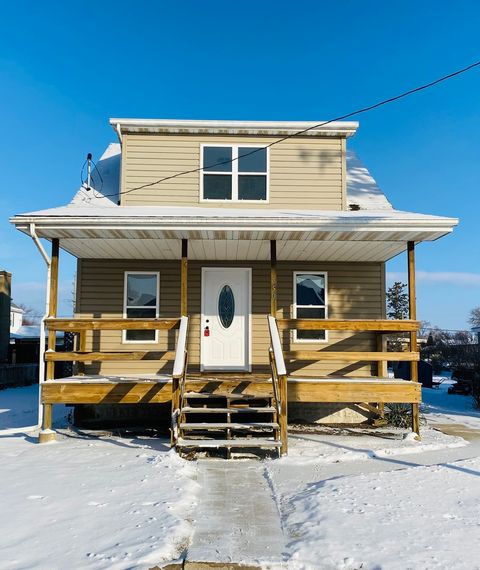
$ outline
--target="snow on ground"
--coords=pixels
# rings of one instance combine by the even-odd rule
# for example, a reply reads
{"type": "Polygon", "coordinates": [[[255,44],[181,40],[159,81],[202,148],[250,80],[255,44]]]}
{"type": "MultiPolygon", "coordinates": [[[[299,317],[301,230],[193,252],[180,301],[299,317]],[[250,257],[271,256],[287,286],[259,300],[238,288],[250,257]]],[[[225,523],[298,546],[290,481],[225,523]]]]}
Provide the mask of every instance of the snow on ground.
{"type": "Polygon", "coordinates": [[[304,433],[290,433],[289,438],[289,454],[278,461],[287,465],[303,463],[328,464],[349,461],[356,461],[407,454],[417,453],[464,446],[469,444],[463,438],[446,435],[427,426],[423,426],[421,441],[417,441],[408,430],[393,428],[360,428],[324,429],[322,433],[313,433],[308,430],[304,433]]]}
{"type": "Polygon", "coordinates": [[[313,433],[295,433],[289,436],[289,456],[267,464],[266,470],[282,519],[287,542],[285,554],[288,568],[294,570],[387,570],[480,569],[478,546],[480,540],[480,412],[472,407],[472,398],[447,394],[448,383],[444,383],[439,389],[424,389],[422,413],[427,425],[422,425],[422,442],[417,442],[403,430],[385,428],[377,430],[347,429],[335,430],[337,435],[313,433]],[[471,442],[436,431],[433,426],[454,425],[458,422],[470,428],[471,442]]]}
{"type": "MultiPolygon", "coordinates": [[[[147,438],[93,437],[63,429],[57,442],[39,446],[31,435],[0,434],[0,471],[1,493],[0,542],[0,570],[22,569],[61,570],[67,568],[100,570],[105,569],[149,568],[159,563],[177,558],[188,544],[192,532],[191,517],[198,491],[195,464],[181,460],[170,448],[167,439],[147,438]]],[[[36,422],[36,395],[32,387],[0,391],[2,429],[36,422]]],[[[64,406],[54,406],[61,417],[65,414],[64,406]]]]}
{"type": "Polygon", "coordinates": [[[472,397],[458,394],[448,394],[448,389],[452,384],[451,379],[447,379],[436,389],[422,389],[422,412],[431,424],[455,422],[476,429],[480,429],[480,410],[474,408],[474,402],[472,397]]]}
{"type": "Polygon", "coordinates": [[[288,537],[289,568],[306,570],[339,569],[389,570],[454,569],[479,569],[478,548],[480,541],[480,458],[456,463],[395,471],[329,479],[314,482],[285,498],[284,519],[288,537]]]}
{"type": "MultiPolygon", "coordinates": [[[[37,425],[38,419],[38,384],[30,386],[0,390],[0,431],[6,429],[21,428],[37,425]]],[[[65,417],[68,413],[68,408],[63,405],[55,405],[53,408],[53,421],[56,426],[65,424],[65,417]]]]}

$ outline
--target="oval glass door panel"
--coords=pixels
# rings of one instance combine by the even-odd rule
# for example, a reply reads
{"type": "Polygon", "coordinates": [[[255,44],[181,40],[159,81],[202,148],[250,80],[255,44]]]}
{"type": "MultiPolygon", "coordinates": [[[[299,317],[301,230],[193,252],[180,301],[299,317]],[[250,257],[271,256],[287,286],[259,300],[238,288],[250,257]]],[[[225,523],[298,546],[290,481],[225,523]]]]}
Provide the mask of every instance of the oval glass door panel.
{"type": "Polygon", "coordinates": [[[233,292],[230,286],[226,285],[221,289],[218,300],[218,312],[220,321],[222,325],[226,329],[230,327],[233,321],[235,312],[235,302],[233,292]]]}

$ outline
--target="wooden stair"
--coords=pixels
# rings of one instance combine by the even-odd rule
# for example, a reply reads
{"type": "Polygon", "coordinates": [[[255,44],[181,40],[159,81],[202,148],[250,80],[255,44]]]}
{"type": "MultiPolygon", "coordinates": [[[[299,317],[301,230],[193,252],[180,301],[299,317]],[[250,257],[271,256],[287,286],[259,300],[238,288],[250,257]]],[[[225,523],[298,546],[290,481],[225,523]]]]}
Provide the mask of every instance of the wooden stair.
{"type": "MultiPolygon", "coordinates": [[[[205,386],[205,382],[200,382],[198,391],[190,390],[182,394],[179,411],[178,434],[175,445],[180,454],[191,457],[201,452],[211,455],[221,453],[224,457],[230,458],[232,453],[256,454],[270,450],[278,454],[281,446],[277,409],[274,404],[273,395],[260,395],[229,392],[219,392],[215,386],[210,392],[205,386]],[[232,422],[232,416],[237,419],[232,422]]],[[[189,388],[192,384],[194,379],[189,379],[189,388]]]]}

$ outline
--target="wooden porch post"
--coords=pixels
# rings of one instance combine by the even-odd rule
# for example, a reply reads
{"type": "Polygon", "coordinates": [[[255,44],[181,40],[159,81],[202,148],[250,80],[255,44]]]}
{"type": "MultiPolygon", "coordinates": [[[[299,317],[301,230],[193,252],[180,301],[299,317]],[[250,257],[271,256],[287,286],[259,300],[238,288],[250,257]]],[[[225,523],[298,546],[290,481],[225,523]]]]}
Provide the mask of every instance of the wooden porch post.
{"type": "Polygon", "coordinates": [[[270,263],[270,278],[271,284],[270,291],[271,303],[271,307],[270,312],[272,316],[276,318],[277,314],[277,255],[276,240],[270,240],[270,252],[271,256],[270,263]]]}
{"type": "MultiPolygon", "coordinates": [[[[409,303],[409,318],[415,321],[417,317],[416,308],[416,292],[415,269],[415,242],[409,241],[407,245],[408,263],[408,281],[409,303]]],[[[420,437],[419,428],[419,404],[412,404],[412,430],[420,437]]],[[[418,361],[411,361],[410,370],[411,381],[418,382],[418,361]]],[[[410,352],[418,352],[417,339],[417,332],[410,332],[410,352]]]]}
{"type": "Polygon", "coordinates": [[[188,310],[188,248],[188,239],[182,239],[181,278],[181,316],[187,316],[188,310]]]}
{"type": "MultiPolygon", "coordinates": [[[[52,241],[49,292],[49,306],[48,317],[56,317],[58,305],[58,278],[59,256],[59,238],[53,238],[52,241]]],[[[52,423],[52,404],[43,404],[43,416],[42,429],[39,434],[39,443],[44,443],[55,440],[55,433],[51,431],[52,423]]],[[[56,346],[56,332],[48,329],[48,340],[47,349],[54,351],[56,346]]],[[[49,360],[46,364],[46,380],[54,380],[54,362],[49,360]]]]}

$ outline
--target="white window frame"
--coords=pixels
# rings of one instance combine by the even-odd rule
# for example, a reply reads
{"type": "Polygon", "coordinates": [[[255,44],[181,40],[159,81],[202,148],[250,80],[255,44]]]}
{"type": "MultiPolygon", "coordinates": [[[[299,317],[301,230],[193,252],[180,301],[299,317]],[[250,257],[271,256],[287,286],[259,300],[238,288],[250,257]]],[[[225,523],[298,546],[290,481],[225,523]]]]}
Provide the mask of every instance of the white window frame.
{"type": "Polygon", "coordinates": [[[222,203],[269,204],[270,173],[270,148],[265,144],[255,144],[251,143],[239,144],[225,144],[212,142],[210,143],[202,143],[200,146],[200,202],[205,203],[222,203]],[[242,200],[238,199],[238,179],[239,175],[262,175],[266,176],[266,200],[242,200]],[[204,198],[204,174],[219,175],[232,175],[232,199],[212,199],[204,198]],[[203,161],[204,149],[209,147],[232,148],[232,168],[231,172],[219,171],[203,170],[204,166],[203,161]],[[239,162],[238,157],[239,148],[266,148],[266,172],[238,172],[238,166],[239,162]]]}
{"type": "MultiPolygon", "coordinates": [[[[123,318],[127,318],[127,309],[139,309],[146,308],[151,309],[154,307],[148,306],[141,307],[139,306],[127,306],[127,291],[128,275],[155,275],[157,280],[155,314],[155,318],[159,318],[160,288],[160,273],[153,271],[136,271],[132,270],[124,272],[124,286],[123,309],[123,318]]],[[[130,340],[126,338],[127,330],[122,330],[122,344],[154,344],[158,343],[159,332],[157,328],[155,331],[155,338],[152,340],[130,340]]]]}
{"type": "MultiPolygon", "coordinates": [[[[318,271],[293,271],[293,303],[292,310],[293,318],[297,319],[297,287],[296,289],[298,275],[321,275],[324,277],[325,285],[325,306],[317,305],[300,305],[299,308],[324,308],[325,312],[325,319],[328,319],[328,272],[320,270],[318,271]]],[[[328,343],[328,335],[329,331],[325,329],[325,339],[298,339],[297,330],[293,330],[293,343],[324,344],[328,343]]]]}

